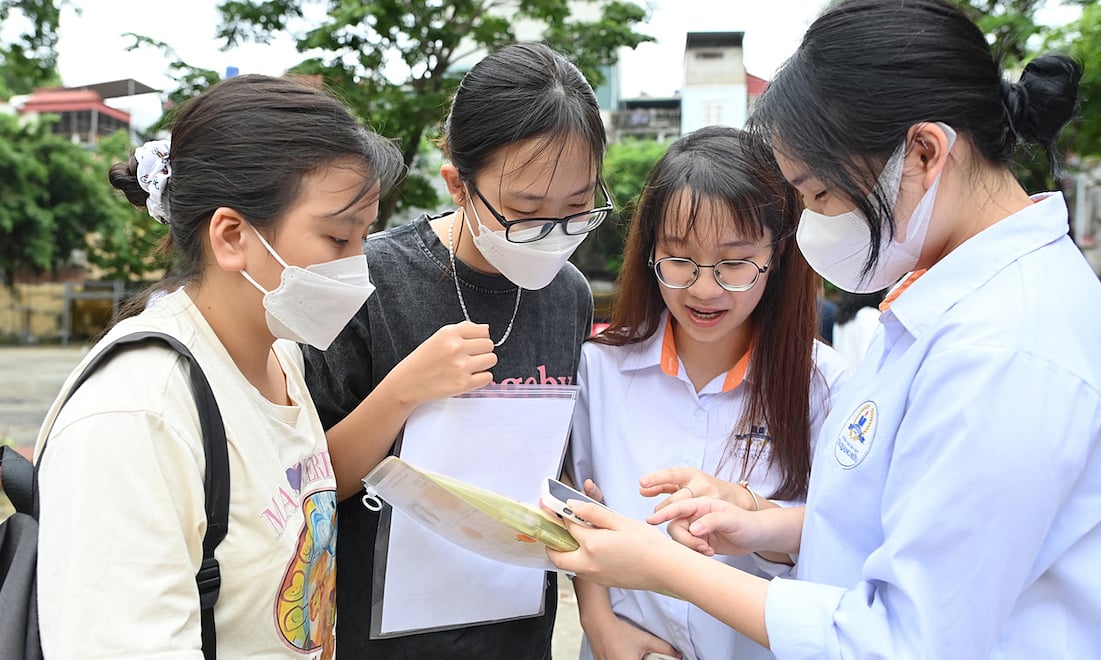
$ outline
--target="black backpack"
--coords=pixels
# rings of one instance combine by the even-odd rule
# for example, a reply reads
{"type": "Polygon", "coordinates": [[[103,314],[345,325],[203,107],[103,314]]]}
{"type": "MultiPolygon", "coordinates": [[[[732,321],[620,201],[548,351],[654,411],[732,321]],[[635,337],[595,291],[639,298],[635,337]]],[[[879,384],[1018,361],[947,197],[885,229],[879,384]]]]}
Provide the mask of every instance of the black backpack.
{"type": "MultiPolygon", "coordinates": [[[[36,577],[38,514],[37,467],[10,447],[1,447],[0,452],[0,484],[17,511],[0,524],[0,657],[9,660],[42,658],[37,616],[36,577]]],[[[158,332],[137,332],[115,340],[94,357],[74,383],[65,400],[99,367],[122,349],[155,341],[167,344],[187,360],[202,433],[207,466],[204,481],[207,527],[203,542],[203,561],[196,577],[201,607],[203,657],[210,660],[216,657],[216,637],[214,621],[214,607],[219,595],[221,573],[213,552],[227,533],[230,481],[227,444],[220,411],[204,373],[188,349],[174,337],[158,332]]]]}

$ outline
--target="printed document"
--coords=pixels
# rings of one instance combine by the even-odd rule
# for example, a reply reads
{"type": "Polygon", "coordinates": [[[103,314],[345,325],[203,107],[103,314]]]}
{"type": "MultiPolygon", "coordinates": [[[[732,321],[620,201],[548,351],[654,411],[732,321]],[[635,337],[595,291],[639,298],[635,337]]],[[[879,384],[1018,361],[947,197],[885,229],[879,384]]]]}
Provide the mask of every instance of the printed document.
{"type": "MultiPolygon", "coordinates": [[[[407,421],[398,452],[402,460],[423,470],[519,501],[538,505],[542,480],[560,475],[577,391],[577,386],[492,385],[457,397],[421,404],[407,421]]],[[[513,565],[491,559],[445,539],[396,508],[389,517],[389,526],[381,525],[376,550],[376,576],[376,590],[372,637],[381,637],[536,616],[544,610],[545,569],[553,570],[540,543],[523,544],[523,552],[510,554],[513,565]]]]}

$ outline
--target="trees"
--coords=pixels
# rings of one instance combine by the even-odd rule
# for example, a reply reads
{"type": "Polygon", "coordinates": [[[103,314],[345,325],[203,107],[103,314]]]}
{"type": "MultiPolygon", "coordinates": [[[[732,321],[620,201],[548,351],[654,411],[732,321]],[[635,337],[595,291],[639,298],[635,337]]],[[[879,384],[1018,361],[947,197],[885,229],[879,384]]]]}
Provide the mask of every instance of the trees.
{"type": "Polygon", "coordinates": [[[590,279],[615,279],[622,262],[625,237],[630,218],[650,170],[667,148],[669,144],[652,140],[630,140],[610,145],[605,158],[603,175],[617,209],[616,215],[608,219],[580,246],[571,259],[590,279]]]}
{"type": "Polygon", "coordinates": [[[570,54],[594,86],[601,82],[600,66],[614,63],[619,46],[633,47],[651,38],[635,32],[633,27],[646,16],[643,8],[624,0],[607,0],[571,3],[566,0],[457,0],[449,3],[432,0],[377,0],[367,3],[357,0],[229,0],[218,5],[223,19],[219,34],[229,46],[248,40],[265,42],[280,31],[295,35],[299,51],[312,56],[294,69],[296,73],[317,74],[381,134],[397,139],[410,173],[402,186],[381,203],[379,228],[384,228],[395,210],[402,207],[434,207],[439,203],[426,175],[414,168],[422,141],[435,135],[469,56],[483,49],[491,50],[517,40],[517,25],[545,26],[534,36],[570,54]],[[594,19],[576,18],[571,12],[571,5],[586,5],[596,14],[594,19]]]}
{"type": "Polygon", "coordinates": [[[1047,48],[1056,49],[1069,53],[1085,66],[1080,86],[1080,116],[1068,129],[1067,143],[1070,150],[1083,157],[1101,156],[1101,6],[1095,2],[1084,3],[1079,19],[1052,32],[1044,43],[1047,48]]]}
{"type": "Polygon", "coordinates": [[[69,260],[75,249],[86,253],[88,262],[100,269],[102,278],[137,282],[165,265],[152,254],[168,228],[151,219],[143,209],[136,209],[108,185],[107,172],[111,164],[127,159],[132,148],[127,133],[122,130],[102,140],[93,153],[52,132],[49,120],[22,122],[12,116],[0,114],[0,269],[3,285],[10,286],[17,274],[52,272],[69,260]]]}
{"type": "Polygon", "coordinates": [[[105,222],[88,235],[88,261],[101,270],[101,277],[134,284],[163,269],[167,264],[155,251],[168,232],[168,227],[152,219],[145,208],[135,208],[120,194],[109,188],[107,172],[113,163],[127,161],[132,150],[129,138],[125,131],[119,131],[99,141],[91,166],[95,179],[108,191],[104,199],[105,222]]]}
{"type": "MultiPolygon", "coordinates": [[[[127,33],[123,35],[133,39],[133,43],[127,47],[127,52],[146,47],[152,48],[160,51],[169,63],[167,73],[176,83],[176,88],[168,92],[167,98],[162,99],[163,107],[174,109],[189,99],[200,94],[204,90],[220,80],[221,76],[217,71],[193,66],[182,60],[171,46],[163,42],[145,36],[132,33],[127,33]]],[[[148,135],[154,135],[169,128],[172,115],[171,110],[145,129],[148,135]]]]}
{"type": "Polygon", "coordinates": [[[60,18],[60,5],[50,0],[0,0],[0,26],[16,25],[17,34],[11,43],[0,45],[0,98],[6,98],[14,94],[28,93],[37,87],[58,82],[56,69],[57,57],[56,48],[60,18]]]}
{"type": "Polygon", "coordinates": [[[1032,37],[1042,32],[1044,28],[1036,23],[1035,18],[1036,11],[1044,5],[1047,0],[956,0],[977,24],[987,37],[995,56],[1001,58],[1003,64],[1009,68],[1017,67],[1028,60],[1030,55],[1029,42],[1032,37]]]}
{"type": "MultiPolygon", "coordinates": [[[[1099,31],[1098,6],[1094,0],[1062,0],[1057,4],[1082,6],[1081,18],[1070,25],[1055,29],[1037,24],[1036,13],[1049,3],[1045,0],[955,0],[972,17],[987,36],[993,51],[1007,71],[1020,71],[1031,58],[1045,50],[1057,50],[1073,55],[1086,67],[1080,95],[1082,116],[1061,134],[1061,152],[1071,150],[1082,154],[1101,153],[1101,128],[1097,127],[1101,114],[1101,96],[1097,87],[1099,83],[1097,68],[1101,66],[1101,49],[1098,45],[1099,31]]],[[[1017,161],[1016,173],[1028,190],[1050,190],[1062,187],[1053,175],[1045,153],[1037,150],[1024,153],[1017,161]]]]}
{"type": "MultiPolygon", "coordinates": [[[[227,45],[246,40],[264,41],[279,31],[294,31],[306,59],[294,72],[318,75],[381,133],[397,138],[410,165],[436,130],[461,73],[462,59],[480,49],[492,49],[516,39],[515,26],[529,20],[546,25],[537,36],[571,53],[593,83],[600,82],[599,65],[614,62],[617,48],[650,39],[632,30],[646,13],[634,3],[616,0],[588,3],[599,10],[586,20],[572,18],[567,0],[462,0],[448,3],[420,0],[411,4],[392,0],[364,3],[354,0],[273,0],[225,2],[219,7],[225,20],[220,33],[227,45]]],[[[131,146],[122,134],[103,140],[92,153],[50,132],[49,119],[22,123],[12,116],[0,115],[0,274],[8,285],[15,273],[51,271],[68,259],[74,249],[88,250],[88,261],[102,269],[104,276],[132,281],[163,265],[148,256],[166,230],[113,194],[105,178],[109,164],[125,158],[131,146]]],[[[56,82],[56,47],[61,4],[57,0],[0,0],[0,20],[11,43],[0,44],[0,97],[26,92],[56,82]]],[[[180,84],[167,101],[177,104],[195,95],[220,78],[216,72],[188,66],[167,45],[134,34],[134,47],[153,46],[169,55],[171,72],[180,84]]],[[[383,206],[384,219],[399,205],[433,207],[438,203],[428,178],[415,172],[383,206]]]]}
{"type": "Polygon", "coordinates": [[[0,267],[6,285],[10,285],[14,274],[26,271],[47,272],[69,258],[73,250],[87,248],[86,236],[111,223],[111,216],[108,210],[111,199],[88,154],[79,146],[53,133],[47,121],[20,122],[16,117],[0,114],[0,237],[0,267]]]}

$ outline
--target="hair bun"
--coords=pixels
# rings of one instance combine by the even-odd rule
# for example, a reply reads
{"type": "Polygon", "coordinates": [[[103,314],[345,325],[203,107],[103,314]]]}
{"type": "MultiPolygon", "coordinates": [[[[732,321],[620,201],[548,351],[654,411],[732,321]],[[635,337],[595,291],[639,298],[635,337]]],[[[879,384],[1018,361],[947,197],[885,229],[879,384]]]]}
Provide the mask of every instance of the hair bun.
{"type": "Polygon", "coordinates": [[[1002,87],[1003,99],[1009,124],[1007,138],[1008,143],[1022,142],[1043,146],[1050,152],[1054,147],[1055,140],[1062,127],[1072,119],[1075,114],[1082,68],[1078,62],[1068,56],[1051,54],[1038,57],[1026,65],[1018,84],[1003,82],[1002,87]]]}
{"type": "Polygon", "coordinates": [[[109,168],[108,179],[112,186],[122,192],[130,203],[136,207],[145,208],[149,194],[141,187],[137,177],[137,160],[133,156],[126,162],[116,163],[109,168]]]}

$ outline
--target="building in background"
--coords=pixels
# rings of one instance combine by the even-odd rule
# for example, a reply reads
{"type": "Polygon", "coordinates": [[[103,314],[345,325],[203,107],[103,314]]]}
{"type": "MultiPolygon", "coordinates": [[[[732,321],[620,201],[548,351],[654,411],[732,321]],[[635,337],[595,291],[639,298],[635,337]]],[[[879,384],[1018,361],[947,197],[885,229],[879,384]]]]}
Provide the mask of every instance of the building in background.
{"type": "Polygon", "coordinates": [[[28,95],[12,99],[11,104],[21,116],[57,115],[60,119],[53,124],[53,131],[69,138],[76,143],[91,147],[95,145],[100,138],[108,136],[119,130],[127,130],[134,137],[130,112],[106,104],[104,100],[129,97],[141,94],[154,93],[158,90],[132,79],[125,79],[69,88],[62,87],[39,89],[28,95]]]}
{"type": "Polygon", "coordinates": [[[681,133],[681,97],[643,97],[631,99],[621,99],[617,110],[610,113],[610,122],[606,122],[609,142],[617,143],[629,139],[643,139],[663,142],[675,140],[681,133]]]}
{"type": "Polygon", "coordinates": [[[705,126],[720,125],[742,128],[756,101],[768,86],[768,81],[748,73],[745,68],[743,56],[743,32],[689,32],[686,36],[684,59],[684,83],[678,93],[671,97],[647,97],[620,99],[610,107],[606,107],[601,96],[601,106],[608,114],[607,128],[610,142],[619,142],[625,139],[649,139],[661,141],[672,141],[681,135],[705,126]]]}
{"type": "Polygon", "coordinates": [[[705,126],[719,125],[740,127],[744,125],[748,114],[749,102],[746,72],[743,59],[743,32],[688,32],[686,38],[684,57],[684,85],[681,91],[681,132],[687,133],[705,126]]]}

